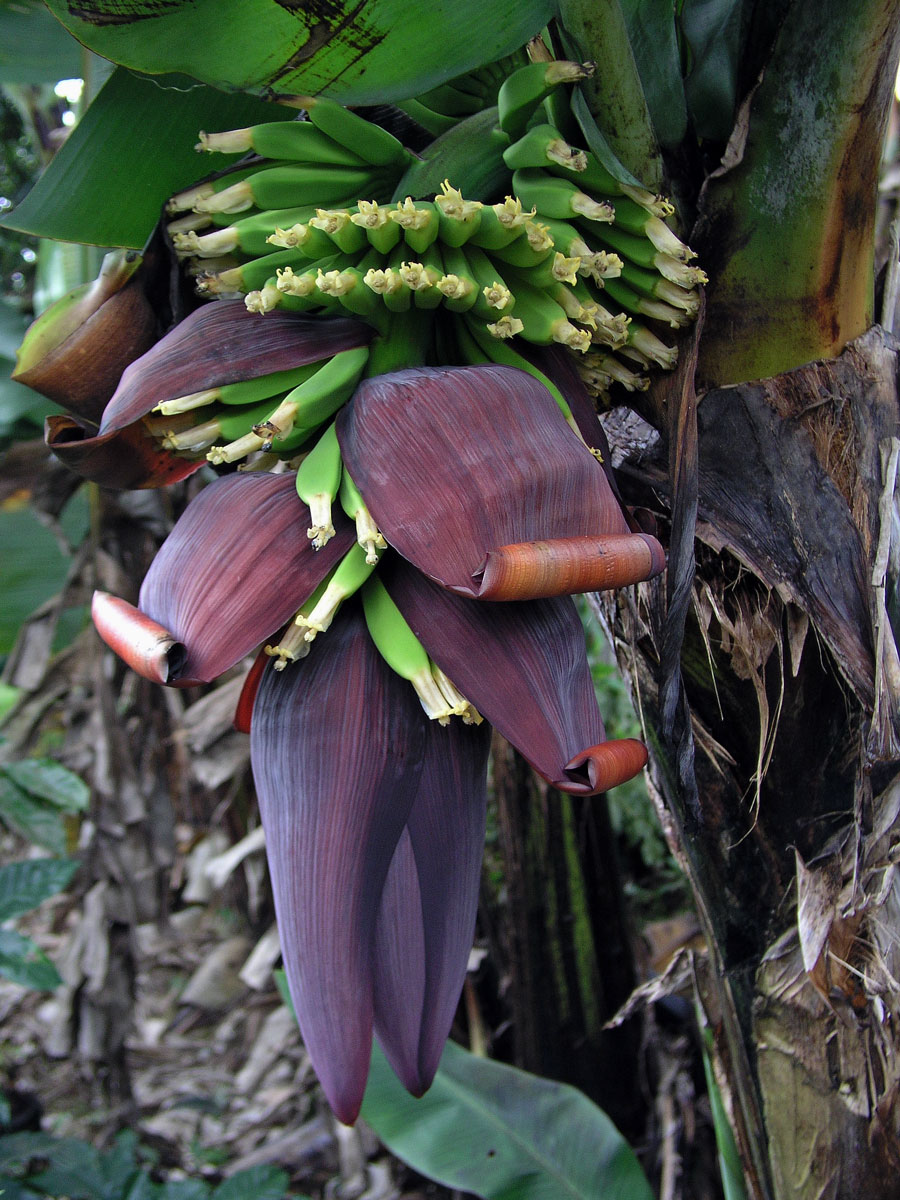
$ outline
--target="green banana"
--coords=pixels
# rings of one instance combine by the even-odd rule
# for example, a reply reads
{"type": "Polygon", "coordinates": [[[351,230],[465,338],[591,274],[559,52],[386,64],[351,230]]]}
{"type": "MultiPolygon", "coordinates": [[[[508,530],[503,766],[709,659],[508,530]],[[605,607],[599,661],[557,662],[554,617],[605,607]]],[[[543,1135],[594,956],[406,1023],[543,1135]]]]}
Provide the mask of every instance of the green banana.
{"type": "Polygon", "coordinates": [[[606,391],[611,382],[618,382],[629,391],[646,391],[650,384],[649,378],[631,371],[611,354],[606,356],[597,356],[591,369],[584,371],[582,376],[591,387],[606,391]]]}
{"type": "Polygon", "coordinates": [[[401,228],[406,245],[416,254],[421,254],[438,238],[439,224],[438,210],[433,202],[413,201],[411,197],[407,197],[388,212],[389,219],[401,228]]]}
{"type": "Polygon", "coordinates": [[[366,165],[369,160],[335,141],[308,121],[295,120],[264,123],[251,127],[210,134],[201,132],[195,149],[199,151],[230,153],[254,151],[261,156],[270,159],[358,167],[366,165]]]}
{"type": "MultiPolygon", "coordinates": [[[[336,253],[337,248],[324,230],[310,223],[308,218],[286,227],[278,225],[267,240],[272,245],[296,250],[303,258],[315,259],[336,253]]],[[[314,212],[308,215],[313,217],[314,212]]]]}
{"type": "Polygon", "coordinates": [[[638,352],[646,365],[650,362],[654,362],[664,369],[672,369],[676,365],[678,354],[678,347],[670,347],[644,326],[638,322],[632,321],[628,328],[627,347],[638,352]]]}
{"type": "Polygon", "coordinates": [[[437,307],[443,300],[443,294],[437,285],[444,276],[442,258],[436,246],[432,245],[420,256],[418,261],[411,261],[401,264],[400,276],[410,289],[416,307],[422,309],[431,309],[437,307]]]}
{"type": "Polygon", "coordinates": [[[407,311],[412,303],[412,293],[401,272],[407,248],[403,243],[399,243],[390,256],[387,269],[378,269],[367,273],[366,282],[371,289],[381,295],[384,304],[389,311],[397,313],[407,311]]]}
{"type": "Polygon", "coordinates": [[[450,185],[449,179],[445,179],[441,185],[441,193],[435,197],[434,203],[438,214],[440,240],[446,245],[457,247],[468,241],[478,230],[484,205],[479,201],[464,201],[461,192],[450,185]]]}
{"type": "Polygon", "coordinates": [[[568,286],[560,284],[550,290],[550,294],[565,310],[571,319],[590,325],[592,329],[592,341],[616,348],[625,343],[631,318],[622,313],[614,314],[599,302],[598,294],[584,279],[579,279],[573,284],[568,286]]]}
{"type": "Polygon", "coordinates": [[[459,89],[449,82],[433,88],[417,97],[418,101],[434,112],[460,119],[480,111],[485,107],[484,96],[477,96],[459,89]]]}
{"type": "Polygon", "coordinates": [[[312,376],[285,396],[282,406],[290,418],[290,425],[286,422],[268,439],[267,447],[280,454],[296,450],[324,423],[330,419],[354,392],[368,360],[369,350],[367,345],[339,352],[318,369],[312,376]]]}
{"type": "Polygon", "coordinates": [[[575,184],[537,169],[522,168],[513,173],[513,187],[516,195],[525,204],[537,209],[542,221],[547,217],[559,220],[567,220],[580,216],[597,223],[611,223],[614,219],[614,209],[609,203],[599,202],[577,188],[575,184]]]}
{"type": "Polygon", "coordinates": [[[379,297],[365,282],[365,277],[370,269],[375,269],[382,259],[377,251],[370,251],[357,265],[345,264],[342,269],[334,268],[328,272],[317,271],[316,286],[318,291],[336,300],[348,311],[374,321],[385,317],[384,306],[379,297]]]}
{"type": "Polygon", "coordinates": [[[308,222],[308,226],[324,232],[338,249],[347,254],[356,254],[369,246],[365,231],[352,221],[352,214],[348,209],[330,210],[319,208],[316,213],[308,222]]]}
{"type": "Polygon", "coordinates": [[[319,305],[325,303],[325,297],[315,289],[319,271],[326,272],[337,269],[345,264],[346,258],[334,252],[333,245],[330,253],[318,259],[295,261],[296,270],[290,265],[277,270],[275,285],[280,292],[289,297],[312,298],[319,305]]]}
{"type": "Polygon", "coordinates": [[[237,250],[249,255],[258,256],[269,253],[269,246],[279,243],[268,241],[274,229],[305,221],[316,212],[310,205],[290,209],[256,212],[233,223],[201,236],[195,230],[176,231],[172,233],[173,246],[180,257],[189,254],[210,257],[237,250]]]}
{"type": "Polygon", "coordinates": [[[259,164],[240,168],[224,173],[215,179],[199,183],[170,197],[165,206],[166,212],[173,213],[196,211],[195,204],[208,200],[247,179],[259,171],[259,164]]]}
{"type": "MultiPolygon", "coordinates": [[[[577,272],[583,276],[592,278],[602,286],[602,280],[620,274],[622,269],[622,261],[617,254],[604,250],[596,250],[586,242],[581,229],[567,222],[542,217],[539,228],[546,231],[547,236],[564,255],[582,259],[577,272]]],[[[592,226],[592,233],[598,227],[592,226]]]]}
{"type": "Polygon", "coordinates": [[[390,210],[374,201],[358,200],[355,212],[351,213],[350,219],[353,224],[363,230],[365,236],[371,246],[381,254],[386,255],[392,251],[399,241],[402,233],[400,225],[390,219],[390,210]]]}
{"type": "Polygon", "coordinates": [[[280,271],[278,276],[270,277],[260,289],[246,293],[244,300],[247,310],[253,313],[264,314],[278,307],[288,311],[307,312],[321,309],[326,303],[326,298],[315,290],[316,271],[308,270],[303,276],[295,276],[291,268],[287,267],[280,271]]]}
{"type": "Polygon", "coordinates": [[[378,559],[377,553],[371,561],[363,548],[357,544],[352,546],[332,573],[322,594],[308,613],[295,619],[296,624],[302,623],[305,641],[310,644],[319,633],[327,631],[342,603],[360,589],[370,577],[378,559]]]}
{"type": "Polygon", "coordinates": [[[548,293],[552,299],[562,307],[569,319],[590,326],[593,330],[597,329],[600,306],[591,298],[577,292],[574,287],[559,283],[547,288],[548,293]]]}
{"type": "Polygon", "coordinates": [[[567,168],[574,172],[582,172],[586,170],[588,160],[585,152],[574,148],[569,145],[554,126],[549,124],[538,124],[529,128],[526,133],[503,152],[503,160],[511,171],[522,168],[537,168],[552,169],[555,164],[567,168]]]}
{"type": "Polygon", "coordinates": [[[396,106],[435,138],[453,129],[458,123],[458,119],[431,110],[415,98],[397,102],[396,106]]]}
{"type": "Polygon", "coordinates": [[[520,279],[536,288],[551,287],[560,282],[575,284],[581,261],[580,256],[568,257],[557,251],[552,251],[541,262],[530,267],[519,267],[511,265],[510,274],[514,292],[520,279]]]}
{"type": "Polygon", "coordinates": [[[510,322],[498,322],[496,326],[487,326],[497,336],[509,336],[511,332],[519,332],[528,341],[541,345],[548,345],[555,341],[586,353],[590,345],[590,334],[585,330],[576,328],[569,320],[563,308],[544,291],[517,280],[515,311],[510,322]]]}
{"type": "Polygon", "coordinates": [[[553,238],[549,234],[547,227],[534,221],[528,221],[525,226],[525,236],[516,239],[505,246],[497,248],[491,251],[492,256],[504,263],[521,269],[537,267],[546,262],[555,250],[553,238]]]}
{"type": "Polygon", "coordinates": [[[386,325],[380,329],[370,344],[370,353],[364,374],[368,378],[422,365],[433,360],[431,352],[437,331],[446,323],[435,322],[429,312],[413,307],[401,314],[390,314],[386,325]]]}
{"type": "Polygon", "coordinates": [[[520,137],[540,104],[559,84],[576,82],[593,74],[593,64],[581,64],[565,61],[533,62],[514,71],[503,83],[498,94],[499,125],[513,140],[520,137]]]}
{"type": "Polygon", "coordinates": [[[625,197],[646,210],[649,214],[663,219],[672,215],[675,210],[671,201],[646,189],[622,182],[606,169],[591,151],[573,150],[572,162],[565,162],[559,157],[551,157],[547,163],[521,164],[543,166],[553,174],[571,181],[582,189],[596,195],[615,198],[613,203],[618,203],[620,197],[625,197]]]}
{"type": "Polygon", "coordinates": [[[268,167],[257,171],[229,187],[195,203],[195,211],[211,213],[238,213],[254,206],[264,209],[280,209],[306,204],[336,204],[348,199],[351,204],[360,194],[373,194],[378,198],[388,198],[391,188],[380,175],[370,169],[295,164],[268,167]]]}
{"type": "Polygon", "coordinates": [[[640,295],[618,279],[607,279],[605,283],[606,290],[612,299],[625,310],[667,323],[671,328],[679,328],[689,323],[692,318],[684,309],[675,307],[660,300],[651,299],[640,295]]]}
{"type": "MultiPolygon", "coordinates": [[[[363,277],[364,284],[381,299],[388,312],[405,312],[409,309],[411,298],[408,288],[398,270],[389,265],[385,268],[370,268],[363,277]]],[[[397,260],[398,269],[400,264],[397,260]]]]}
{"type": "MultiPolygon", "coordinates": [[[[242,438],[252,430],[253,426],[269,418],[276,411],[284,393],[266,397],[256,404],[241,408],[213,406],[211,410],[200,424],[167,432],[162,439],[163,448],[175,451],[197,451],[206,449],[221,439],[229,443],[242,438]]],[[[215,458],[210,461],[233,461],[215,458]]]]}
{"type": "MultiPolygon", "coordinates": [[[[462,272],[454,270],[454,274],[470,278],[475,282],[474,302],[470,305],[473,314],[487,321],[493,321],[511,312],[516,301],[515,296],[489,257],[471,243],[467,243],[458,253],[467,265],[462,272]]],[[[449,252],[444,255],[446,265],[451,265],[453,261],[449,252]]],[[[453,311],[461,311],[457,307],[453,311]]]]}
{"type": "Polygon", "coordinates": [[[266,398],[276,396],[297,386],[311,376],[320,366],[319,361],[265,375],[221,385],[217,387],[171,399],[158,404],[153,411],[167,416],[189,411],[215,403],[230,405],[250,405],[266,398]]]}
{"type": "Polygon", "coordinates": [[[595,237],[611,247],[631,262],[649,270],[656,270],[665,278],[681,287],[689,289],[707,282],[707,275],[701,268],[689,265],[668,254],[659,251],[648,239],[623,232],[613,226],[592,231],[595,237]]]}
{"type": "Polygon", "coordinates": [[[468,262],[462,254],[454,252],[456,248],[445,246],[443,255],[444,265],[447,272],[436,285],[443,297],[444,306],[452,312],[463,313],[472,308],[478,298],[478,285],[471,275],[468,262]]]}
{"type": "Polygon", "coordinates": [[[445,726],[453,715],[460,715],[466,723],[480,722],[481,718],[447,678],[432,663],[427,653],[400,612],[377,575],[372,575],[360,590],[366,624],[373,642],[388,665],[396,673],[412,684],[427,715],[445,726]]]}
{"type": "Polygon", "coordinates": [[[629,263],[624,265],[621,275],[622,281],[634,291],[650,298],[658,299],[677,308],[681,308],[691,316],[696,316],[699,309],[700,299],[695,291],[681,287],[664,278],[656,272],[644,270],[629,263]]]}
{"type": "Polygon", "coordinates": [[[481,219],[477,229],[470,238],[470,242],[482,249],[491,251],[505,247],[523,236],[527,226],[535,216],[534,210],[529,212],[523,209],[521,201],[518,197],[507,196],[504,202],[485,206],[481,209],[481,219]]]}
{"type": "Polygon", "coordinates": [[[345,467],[343,471],[339,491],[340,503],[346,515],[355,522],[358,546],[364,550],[367,564],[376,565],[380,554],[387,546],[385,539],[376,526],[357,487],[345,467]]]}
{"type": "Polygon", "coordinates": [[[648,265],[646,260],[648,252],[637,247],[636,242],[647,240],[654,249],[649,252],[651,259],[658,251],[685,265],[697,256],[660,218],[654,217],[631,201],[617,201],[615,212],[615,226],[612,230],[605,228],[590,231],[597,237],[627,257],[633,257],[626,246],[630,247],[638,257],[632,259],[640,265],[648,265]],[[624,218],[620,222],[620,210],[624,218]],[[624,208],[625,203],[630,207],[624,208]]]}
{"type": "Polygon", "coordinates": [[[312,644],[305,637],[307,630],[305,619],[312,612],[324,593],[334,571],[332,571],[316,588],[300,608],[276,644],[268,644],[264,646],[265,654],[278,660],[272,665],[275,671],[283,671],[288,663],[307,657],[312,644]]]}
{"type": "Polygon", "coordinates": [[[296,266],[303,261],[294,249],[276,251],[246,262],[234,268],[200,277],[198,281],[198,289],[212,294],[235,293],[247,293],[262,288],[268,279],[281,268],[296,266]]]}
{"type": "Polygon", "coordinates": [[[333,503],[338,494],[343,466],[340,448],[336,433],[336,423],[332,422],[321,435],[313,448],[299,466],[296,478],[297,495],[309,506],[311,525],[307,532],[314,549],[322,549],[335,534],[331,513],[333,503]]]}
{"type": "MultiPolygon", "coordinates": [[[[392,134],[339,104],[323,97],[298,97],[307,112],[310,120],[315,127],[342,146],[356,154],[366,162],[379,167],[403,168],[413,161],[414,157],[392,134]]],[[[366,190],[361,188],[359,194],[366,190]]]]}

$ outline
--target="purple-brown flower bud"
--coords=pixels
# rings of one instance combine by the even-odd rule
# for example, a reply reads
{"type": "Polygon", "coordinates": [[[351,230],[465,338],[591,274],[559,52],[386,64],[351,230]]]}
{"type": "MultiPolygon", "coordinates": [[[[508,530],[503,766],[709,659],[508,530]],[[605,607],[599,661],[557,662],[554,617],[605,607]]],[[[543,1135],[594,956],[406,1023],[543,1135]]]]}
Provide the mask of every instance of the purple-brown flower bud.
{"type": "Polygon", "coordinates": [[[86,421],[98,425],[103,409],[115,390],[124,369],[153,345],[159,335],[157,318],[145,292],[141,256],[132,251],[116,251],[106,255],[98,278],[71,291],[46,310],[30,327],[19,350],[13,378],[43,394],[86,421]]]}

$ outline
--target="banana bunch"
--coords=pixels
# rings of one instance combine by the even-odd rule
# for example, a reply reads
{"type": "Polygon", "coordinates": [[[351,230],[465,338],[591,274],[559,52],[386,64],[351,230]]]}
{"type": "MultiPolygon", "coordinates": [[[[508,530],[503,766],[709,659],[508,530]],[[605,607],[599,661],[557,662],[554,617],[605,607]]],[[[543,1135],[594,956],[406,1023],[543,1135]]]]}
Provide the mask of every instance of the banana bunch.
{"type": "Polygon", "coordinates": [[[308,119],[200,135],[198,151],[257,156],[170,199],[168,229],[175,249],[206,299],[242,297],[248,310],[262,315],[274,309],[356,316],[375,328],[371,345],[342,351],[327,360],[166,400],[145,421],[167,450],[245,469],[266,469],[281,460],[296,468],[296,491],[311,513],[307,536],[318,550],[335,535],[332,513],[338,504],[356,526],[357,542],[267,650],[279,670],[307,653],[314,638],[328,629],[342,602],[359,590],[372,639],[394,670],[412,683],[429,715],[444,723],[454,714],[469,722],[481,719],[429,658],[377,579],[377,564],[387,545],[341,459],[334,418],[364,377],[418,365],[497,363],[527,371],[551,392],[564,419],[578,432],[568,405],[558,387],[530,362],[522,344],[563,344],[576,352],[584,382],[601,395],[614,383],[632,391],[648,387],[648,369],[674,367],[678,351],[665,334],[694,320],[705,273],[691,262],[695,256],[666,223],[674,209],[666,199],[616,178],[593,154],[568,144],[553,121],[567,86],[591,73],[590,64],[522,60],[519,55],[401,105],[435,136],[496,104],[495,150],[498,139],[508,177],[505,197],[467,198],[446,178],[436,193],[416,194],[416,157],[392,134],[328,99],[304,98],[308,119]]]}
{"type": "MultiPolygon", "coordinates": [[[[484,362],[485,332],[496,341],[558,342],[580,352],[585,382],[602,393],[614,382],[632,390],[646,388],[651,367],[672,368],[678,351],[659,332],[689,325],[699,309],[698,286],[707,280],[690,250],[666,224],[673,205],[642,188],[620,182],[592,153],[570,146],[543,116],[562,86],[588,75],[589,64],[532,61],[501,78],[499,69],[486,80],[466,76],[429,97],[455,117],[495,96],[510,190],[505,199],[491,203],[466,198],[447,178],[436,195],[420,198],[402,195],[404,172],[416,159],[394,136],[330,100],[306,98],[309,121],[276,123],[201,136],[198,150],[225,153],[254,152],[265,159],[173,197],[169,207],[177,215],[169,226],[175,248],[196,278],[198,291],[209,298],[243,296],[249,310],[263,314],[277,307],[302,312],[349,313],[368,321],[384,337],[397,337],[399,315],[430,311],[436,327],[431,341],[479,347],[484,362]]],[[[276,435],[257,444],[285,452],[300,444],[299,435],[276,435]]],[[[272,418],[280,431],[283,415],[272,418]]]]}

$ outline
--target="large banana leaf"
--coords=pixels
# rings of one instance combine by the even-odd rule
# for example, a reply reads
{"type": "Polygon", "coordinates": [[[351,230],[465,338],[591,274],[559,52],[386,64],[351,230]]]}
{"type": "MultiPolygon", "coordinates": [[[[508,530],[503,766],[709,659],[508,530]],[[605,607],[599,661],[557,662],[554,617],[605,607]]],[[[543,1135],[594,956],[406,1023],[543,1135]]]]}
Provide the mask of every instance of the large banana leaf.
{"type": "Polygon", "coordinates": [[[294,110],[247,95],[229,95],[185,80],[141,78],[121,68],[114,72],[32,191],[0,224],[23,232],[64,241],[142,248],[158,219],[163,202],[172,193],[224,165],[194,152],[198,130],[222,130],[297,116],[294,110]]]}
{"type": "Polygon", "coordinates": [[[681,30],[686,48],[688,71],[684,86],[695,130],[700,137],[727,140],[734,122],[739,72],[743,47],[742,38],[745,5],[742,0],[685,0],[681,12],[681,30]]]}
{"type": "Polygon", "coordinates": [[[446,1185],[491,1200],[651,1200],[652,1193],[635,1156],[607,1116],[578,1090],[471,1054],[448,1041],[432,1088],[420,1100],[409,1096],[396,1078],[376,1045],[362,1115],[390,1150],[419,1172],[446,1185]]]}
{"type": "Polygon", "coordinates": [[[301,94],[324,93],[346,103],[377,103],[413,96],[464,72],[512,52],[543,27],[553,12],[552,0],[434,0],[429,4],[413,4],[406,0],[238,0],[90,0],[75,6],[67,0],[48,0],[50,8],[80,41],[106,58],[148,73],[182,72],[210,84],[227,88],[301,94]]]}
{"type": "Polygon", "coordinates": [[[687,130],[687,113],[676,29],[675,10],[671,0],[622,0],[621,6],[633,52],[656,135],[663,146],[674,147],[681,142],[687,130]]]}
{"type": "Polygon", "coordinates": [[[50,14],[39,0],[0,0],[0,80],[4,83],[27,83],[56,82],[61,79],[80,76],[82,69],[82,49],[50,14]]]}

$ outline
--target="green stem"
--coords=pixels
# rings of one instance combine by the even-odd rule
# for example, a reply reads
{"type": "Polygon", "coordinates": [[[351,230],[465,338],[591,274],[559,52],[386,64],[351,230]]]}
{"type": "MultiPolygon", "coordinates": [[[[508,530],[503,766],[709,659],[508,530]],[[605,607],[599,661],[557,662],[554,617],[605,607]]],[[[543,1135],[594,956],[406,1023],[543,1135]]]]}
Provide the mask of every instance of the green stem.
{"type": "Polygon", "coordinates": [[[425,364],[432,339],[434,312],[411,307],[407,312],[391,314],[391,319],[372,341],[367,365],[364,373],[367,378],[425,364]]]}
{"type": "Polygon", "coordinates": [[[835,356],[872,324],[874,300],[874,229],[881,150],[900,50],[900,27],[895,0],[864,0],[849,6],[842,0],[805,0],[790,8],[751,104],[743,154],[733,169],[709,181],[699,227],[692,240],[711,279],[698,375],[705,387],[774,376],[815,359],[835,356]]]}
{"type": "Polygon", "coordinates": [[[572,57],[596,62],[598,67],[594,75],[581,84],[592,114],[612,150],[627,169],[649,189],[660,190],[663,182],[663,164],[628,35],[619,0],[559,0],[559,18],[567,53],[572,57]]]}

